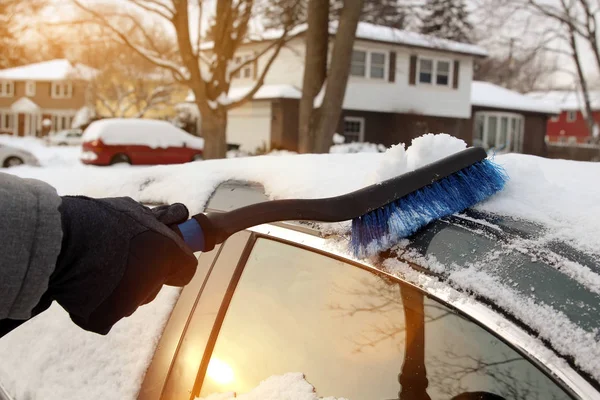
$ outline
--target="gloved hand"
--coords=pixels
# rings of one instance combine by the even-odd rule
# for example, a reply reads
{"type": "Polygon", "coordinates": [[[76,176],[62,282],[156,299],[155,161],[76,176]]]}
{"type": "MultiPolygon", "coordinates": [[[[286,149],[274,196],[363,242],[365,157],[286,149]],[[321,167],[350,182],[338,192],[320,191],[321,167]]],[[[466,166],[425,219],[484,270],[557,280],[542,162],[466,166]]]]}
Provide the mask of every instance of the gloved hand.
{"type": "Polygon", "coordinates": [[[115,198],[95,199],[78,196],[65,196],[59,209],[62,217],[63,238],[61,250],[55,271],[51,276],[48,290],[38,308],[44,310],[54,299],[69,313],[72,320],[83,329],[106,335],[117,321],[132,314],[138,307],[153,300],[164,285],[184,286],[193,278],[198,261],[182,240],[177,228],[170,229],[188,218],[188,210],[183,204],[177,204],[150,209],[129,198],[115,198]]]}

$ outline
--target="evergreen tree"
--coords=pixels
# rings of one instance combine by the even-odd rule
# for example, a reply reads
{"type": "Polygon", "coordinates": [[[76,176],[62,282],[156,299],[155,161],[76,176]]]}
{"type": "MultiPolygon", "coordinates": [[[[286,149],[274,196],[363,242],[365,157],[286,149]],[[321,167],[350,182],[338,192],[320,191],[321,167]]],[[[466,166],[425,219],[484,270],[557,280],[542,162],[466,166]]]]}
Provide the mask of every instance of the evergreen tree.
{"type": "MultiPolygon", "coordinates": [[[[364,0],[360,21],[367,22],[379,25],[400,29],[406,29],[410,23],[410,15],[408,2],[401,0],[364,0]]],[[[333,15],[331,19],[338,19],[343,7],[343,1],[333,0],[331,9],[333,15]]]]}
{"type": "Polygon", "coordinates": [[[472,33],[473,27],[468,19],[468,14],[464,0],[427,0],[425,5],[423,14],[421,32],[430,35],[441,38],[467,43],[472,43],[472,33]]]}

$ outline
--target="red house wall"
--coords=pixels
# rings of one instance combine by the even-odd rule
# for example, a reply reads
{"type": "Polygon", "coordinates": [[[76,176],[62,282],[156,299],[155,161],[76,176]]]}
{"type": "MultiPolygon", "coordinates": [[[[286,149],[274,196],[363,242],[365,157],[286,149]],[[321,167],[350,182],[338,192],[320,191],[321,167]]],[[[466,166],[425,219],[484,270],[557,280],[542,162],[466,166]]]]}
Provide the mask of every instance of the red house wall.
{"type": "MultiPolygon", "coordinates": [[[[567,111],[562,111],[557,120],[549,119],[547,125],[547,134],[550,142],[569,142],[570,137],[576,138],[571,140],[575,140],[579,143],[587,143],[590,137],[583,114],[579,111],[576,112],[576,119],[572,122],[567,122],[567,111]]],[[[600,124],[600,111],[595,111],[593,114],[596,123],[600,124]]]]}

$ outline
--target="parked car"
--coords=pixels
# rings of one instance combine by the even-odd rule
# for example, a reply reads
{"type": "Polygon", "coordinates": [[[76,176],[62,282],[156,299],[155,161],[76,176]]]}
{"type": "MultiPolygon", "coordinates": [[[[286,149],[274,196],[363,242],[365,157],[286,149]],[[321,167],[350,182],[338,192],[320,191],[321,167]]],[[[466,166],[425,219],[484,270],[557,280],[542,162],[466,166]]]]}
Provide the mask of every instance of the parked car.
{"type": "Polygon", "coordinates": [[[4,140],[0,134],[0,167],[5,168],[15,167],[23,164],[34,165],[39,165],[37,158],[33,154],[26,150],[13,145],[14,141],[14,137],[9,140],[4,140]]]}
{"type": "MultiPolygon", "coordinates": [[[[596,314],[583,311],[582,305],[600,310],[600,298],[556,269],[561,257],[584,263],[597,271],[599,263],[563,243],[537,243],[533,240],[540,231],[535,224],[483,213],[469,211],[431,224],[411,238],[411,244],[407,252],[386,256],[389,263],[373,260],[358,261],[332,246],[308,225],[293,222],[262,225],[236,234],[212,251],[200,254],[197,274],[178,297],[152,357],[141,383],[125,382],[140,400],[212,398],[231,399],[211,394],[229,392],[246,393],[270,376],[300,371],[321,396],[336,396],[354,400],[389,399],[477,400],[528,399],[600,399],[599,383],[547,341],[538,340],[537,334],[511,313],[498,306],[493,298],[469,297],[455,289],[442,272],[424,268],[420,262],[433,252],[444,263],[498,256],[498,243],[516,243],[538,247],[500,258],[506,269],[492,272],[501,275],[511,273],[516,286],[549,302],[587,331],[597,332],[600,324],[596,314]],[[396,263],[405,267],[404,274],[391,274],[396,263]]],[[[63,399],[80,398],[80,393],[94,393],[90,381],[102,388],[122,386],[121,371],[113,365],[105,372],[106,354],[95,348],[94,357],[104,360],[97,380],[84,373],[78,382],[61,378],[60,368],[39,378],[63,399]]],[[[226,182],[219,185],[207,204],[208,211],[226,211],[267,199],[261,186],[244,182],[226,182]]],[[[125,361],[119,368],[130,369],[135,358],[123,331],[118,330],[97,343],[114,340],[125,361]]],[[[72,357],[74,370],[78,363],[87,363],[74,342],[71,355],[58,354],[59,358],[72,357]]],[[[139,337],[149,327],[141,325],[135,329],[139,337]]],[[[94,339],[82,334],[82,341],[94,339]]]]}
{"type": "Polygon", "coordinates": [[[81,159],[83,163],[97,165],[110,165],[120,163],[126,163],[136,165],[171,164],[183,163],[202,159],[204,140],[191,135],[177,127],[165,121],[138,119],[103,119],[92,123],[84,132],[81,159]]]}
{"type": "Polygon", "coordinates": [[[47,138],[47,143],[51,145],[65,146],[70,145],[81,145],[83,141],[82,137],[83,131],[80,129],[69,129],[56,132],[51,132],[47,138]]]}

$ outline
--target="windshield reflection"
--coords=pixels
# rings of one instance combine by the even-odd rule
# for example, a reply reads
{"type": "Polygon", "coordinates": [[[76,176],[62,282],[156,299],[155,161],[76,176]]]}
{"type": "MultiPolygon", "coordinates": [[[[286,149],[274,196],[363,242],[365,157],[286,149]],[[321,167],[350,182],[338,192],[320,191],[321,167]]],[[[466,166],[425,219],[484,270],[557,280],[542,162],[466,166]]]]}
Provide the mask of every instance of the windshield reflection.
{"type": "Polygon", "coordinates": [[[418,290],[343,262],[278,242],[260,239],[256,243],[241,277],[224,320],[211,357],[231,367],[235,377],[231,382],[219,382],[209,374],[204,378],[200,396],[233,391],[239,394],[249,392],[267,377],[292,372],[302,372],[320,395],[342,397],[352,400],[505,399],[564,399],[569,398],[556,384],[518,354],[486,331],[440,303],[425,296],[418,290]]]}

